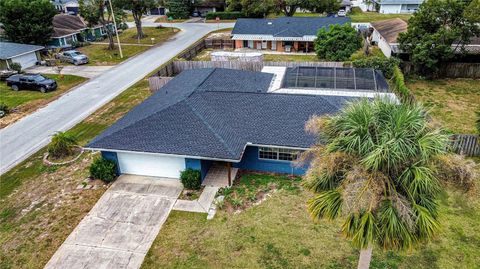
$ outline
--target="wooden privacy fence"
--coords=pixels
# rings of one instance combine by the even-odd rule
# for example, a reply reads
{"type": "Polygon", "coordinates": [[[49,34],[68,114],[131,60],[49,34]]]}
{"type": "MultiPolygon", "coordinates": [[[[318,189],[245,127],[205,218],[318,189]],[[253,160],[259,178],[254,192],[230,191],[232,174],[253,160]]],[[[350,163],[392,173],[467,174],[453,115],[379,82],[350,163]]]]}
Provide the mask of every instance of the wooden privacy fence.
{"type": "MultiPolygon", "coordinates": [[[[447,63],[443,63],[439,64],[439,70],[437,74],[438,77],[459,78],[480,78],[480,63],[468,63],[452,62],[447,63]]],[[[404,62],[402,65],[403,72],[407,75],[411,74],[414,70],[413,65],[409,62],[404,62]]]]}
{"type": "Polygon", "coordinates": [[[149,86],[150,90],[152,93],[157,91],[170,81],[174,77],[165,77],[153,76],[148,79],[149,83],[149,86]]]}
{"type": "Polygon", "coordinates": [[[208,38],[204,40],[205,42],[205,47],[211,49],[233,49],[234,47],[234,40],[229,39],[213,38],[208,38]]]}
{"type": "Polygon", "coordinates": [[[453,135],[451,138],[451,150],[456,153],[459,154],[467,156],[474,157],[480,156],[480,140],[478,136],[479,135],[458,134],[457,135],[453,135]]]}
{"type": "Polygon", "coordinates": [[[173,72],[176,74],[188,69],[209,68],[220,68],[235,69],[253,71],[261,71],[264,66],[276,66],[295,67],[300,66],[323,67],[343,67],[343,62],[254,62],[232,61],[174,61],[173,64],[173,72]]]}

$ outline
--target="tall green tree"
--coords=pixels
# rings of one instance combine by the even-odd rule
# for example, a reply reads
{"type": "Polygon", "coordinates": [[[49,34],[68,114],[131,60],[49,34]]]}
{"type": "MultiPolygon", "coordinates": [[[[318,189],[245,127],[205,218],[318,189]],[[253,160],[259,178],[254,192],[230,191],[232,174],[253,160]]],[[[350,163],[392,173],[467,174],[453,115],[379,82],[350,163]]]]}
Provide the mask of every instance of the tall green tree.
{"type": "Polygon", "coordinates": [[[358,32],[354,28],[347,24],[341,25],[331,25],[328,29],[325,28],[321,28],[318,33],[315,42],[315,49],[317,56],[321,59],[325,59],[333,61],[341,61],[346,60],[356,51],[361,48],[362,44],[362,38],[358,32]]]}
{"type": "Polygon", "coordinates": [[[480,35],[480,28],[478,18],[480,11],[480,7],[477,0],[473,1],[469,0],[462,1],[454,0],[430,0],[424,2],[416,13],[409,19],[408,32],[400,34],[399,38],[400,48],[405,52],[409,54],[410,60],[413,64],[417,72],[426,75],[431,75],[438,71],[438,64],[449,60],[453,58],[455,54],[463,51],[465,45],[469,43],[472,37],[480,35]]]}
{"type": "Polygon", "coordinates": [[[306,8],[307,6],[307,1],[303,0],[275,0],[274,5],[275,3],[275,10],[278,12],[282,12],[285,16],[289,17],[293,16],[296,12],[297,8],[306,8]]]}
{"type": "MultiPolygon", "coordinates": [[[[81,16],[88,22],[89,26],[94,26],[100,24],[106,31],[109,42],[108,49],[111,50],[115,49],[113,35],[113,27],[108,25],[113,22],[113,15],[111,9],[109,5],[109,1],[101,0],[79,0],[79,7],[81,16]]],[[[121,8],[120,1],[116,0],[112,0],[112,6],[114,10],[116,18],[114,19],[119,19],[123,16],[123,12],[121,8]]]]}
{"type": "Polygon", "coordinates": [[[146,37],[143,31],[142,26],[142,20],[141,22],[142,15],[146,14],[150,9],[157,7],[158,3],[158,1],[154,0],[119,0],[119,4],[123,9],[131,11],[133,16],[137,32],[137,38],[142,40],[145,36],[146,37]]]}
{"type": "Polygon", "coordinates": [[[337,0],[306,0],[305,2],[306,8],[312,11],[314,11],[318,13],[336,13],[340,8],[341,1],[337,0]]]}
{"type": "Polygon", "coordinates": [[[49,0],[0,0],[0,21],[7,37],[11,41],[20,43],[44,45],[49,41],[53,31],[52,21],[56,13],[55,9],[49,0]]]}
{"type": "Polygon", "coordinates": [[[184,19],[189,18],[191,11],[190,3],[189,0],[165,0],[165,4],[169,11],[168,16],[170,16],[174,18],[175,19],[184,19]]]}
{"type": "Polygon", "coordinates": [[[322,143],[312,150],[314,154],[312,163],[305,177],[305,186],[317,194],[308,203],[308,210],[314,219],[344,219],[341,229],[344,236],[351,241],[353,245],[361,250],[358,268],[368,268],[374,246],[389,250],[406,250],[435,236],[439,228],[438,213],[436,200],[440,190],[440,185],[435,173],[436,169],[435,158],[444,154],[448,139],[440,130],[429,127],[425,110],[419,105],[398,104],[392,101],[378,99],[373,101],[363,100],[349,105],[336,116],[312,119],[306,128],[318,134],[322,143]]]}

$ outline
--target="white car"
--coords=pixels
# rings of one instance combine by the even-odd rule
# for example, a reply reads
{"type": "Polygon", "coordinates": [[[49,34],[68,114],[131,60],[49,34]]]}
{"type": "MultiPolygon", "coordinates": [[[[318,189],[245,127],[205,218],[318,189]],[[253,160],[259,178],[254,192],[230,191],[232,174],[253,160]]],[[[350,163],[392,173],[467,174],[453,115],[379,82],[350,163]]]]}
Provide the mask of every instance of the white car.
{"type": "Polygon", "coordinates": [[[339,10],[337,14],[339,18],[340,17],[345,17],[346,15],[346,11],[342,9],[340,10],[339,10]]]}

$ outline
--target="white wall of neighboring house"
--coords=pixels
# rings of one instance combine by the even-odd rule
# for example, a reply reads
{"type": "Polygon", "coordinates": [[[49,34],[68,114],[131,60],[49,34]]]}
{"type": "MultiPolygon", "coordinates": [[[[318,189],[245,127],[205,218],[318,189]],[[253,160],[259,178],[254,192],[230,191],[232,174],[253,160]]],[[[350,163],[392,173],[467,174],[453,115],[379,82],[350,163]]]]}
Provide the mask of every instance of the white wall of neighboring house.
{"type": "Polygon", "coordinates": [[[387,58],[391,57],[392,51],[392,49],[390,45],[378,32],[375,29],[372,35],[372,41],[376,42],[378,47],[380,48],[383,53],[387,58]]]}
{"type": "Polygon", "coordinates": [[[380,8],[379,13],[390,14],[392,14],[401,13],[401,9],[402,5],[400,4],[388,4],[390,5],[382,4],[380,2],[380,8]]]}
{"type": "Polygon", "coordinates": [[[32,52],[25,54],[11,58],[11,62],[18,63],[21,65],[22,69],[24,69],[30,67],[35,66],[38,60],[36,52],[32,52]]]}

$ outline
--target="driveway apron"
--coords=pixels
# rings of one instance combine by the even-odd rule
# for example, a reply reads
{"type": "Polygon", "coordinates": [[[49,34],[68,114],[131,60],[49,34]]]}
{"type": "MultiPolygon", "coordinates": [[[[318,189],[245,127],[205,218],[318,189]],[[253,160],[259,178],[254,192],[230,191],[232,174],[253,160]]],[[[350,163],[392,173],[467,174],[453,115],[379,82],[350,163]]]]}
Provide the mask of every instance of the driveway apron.
{"type": "Polygon", "coordinates": [[[140,268],[145,256],[173,207],[182,189],[182,185],[178,180],[128,175],[122,175],[105,193],[82,221],[78,225],[49,261],[45,268],[66,268],[70,269],[83,268],[140,268]]]}

